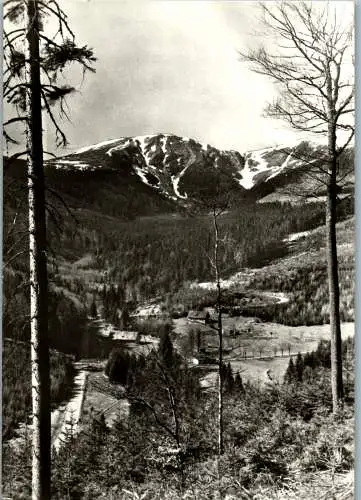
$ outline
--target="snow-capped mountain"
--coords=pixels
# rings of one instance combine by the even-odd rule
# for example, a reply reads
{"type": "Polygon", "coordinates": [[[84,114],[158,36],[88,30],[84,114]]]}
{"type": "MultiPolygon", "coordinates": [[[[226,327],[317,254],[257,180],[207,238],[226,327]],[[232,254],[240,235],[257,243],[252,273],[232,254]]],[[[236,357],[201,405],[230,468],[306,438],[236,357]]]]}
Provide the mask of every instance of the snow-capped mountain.
{"type": "Polygon", "coordinates": [[[288,170],[296,169],[300,166],[300,162],[299,158],[293,156],[294,152],[294,147],[284,146],[277,146],[245,153],[245,164],[242,173],[241,185],[247,189],[251,189],[262,182],[266,182],[288,170]]]}
{"type": "Polygon", "coordinates": [[[49,161],[48,165],[60,169],[86,171],[105,169],[115,171],[122,169],[137,177],[139,181],[166,197],[175,201],[186,200],[197,195],[197,184],[207,182],[207,175],[216,170],[220,170],[228,175],[228,183],[242,188],[242,177],[241,173],[244,163],[242,155],[235,151],[221,151],[209,145],[202,144],[192,139],[169,134],[151,135],[122,138],[105,141],[88,147],[84,147],[73,153],[64,157],[49,161]]]}
{"type": "Polygon", "coordinates": [[[202,144],[193,139],[170,134],[151,135],[119,138],[84,147],[74,153],[48,162],[48,171],[53,170],[77,174],[106,173],[119,174],[136,189],[136,185],[145,187],[152,193],[160,196],[164,199],[177,204],[184,205],[197,200],[205,190],[216,182],[220,182],[222,189],[235,191],[243,198],[260,198],[273,192],[281,186],[294,182],[310,182],[303,179],[305,171],[325,160],[325,147],[305,142],[292,146],[277,146],[244,153],[220,150],[207,144],[202,144]]]}

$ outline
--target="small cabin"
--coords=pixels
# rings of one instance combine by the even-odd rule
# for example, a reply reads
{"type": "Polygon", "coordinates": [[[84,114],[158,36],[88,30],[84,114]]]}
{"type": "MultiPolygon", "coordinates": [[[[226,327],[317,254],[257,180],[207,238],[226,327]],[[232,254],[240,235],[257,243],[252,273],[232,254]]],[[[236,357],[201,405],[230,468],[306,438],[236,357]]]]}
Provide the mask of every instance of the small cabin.
{"type": "Polygon", "coordinates": [[[191,312],[190,310],[187,317],[189,321],[194,321],[201,322],[207,325],[208,324],[212,324],[216,322],[217,318],[215,314],[207,310],[197,311],[192,310],[191,312]]]}
{"type": "Polygon", "coordinates": [[[118,331],[113,333],[112,338],[113,341],[128,343],[132,343],[140,341],[139,340],[139,333],[136,331],[118,331]]]}
{"type": "Polygon", "coordinates": [[[205,322],[206,318],[209,317],[209,313],[205,311],[201,311],[191,310],[188,314],[187,319],[191,321],[201,321],[205,322]]]}

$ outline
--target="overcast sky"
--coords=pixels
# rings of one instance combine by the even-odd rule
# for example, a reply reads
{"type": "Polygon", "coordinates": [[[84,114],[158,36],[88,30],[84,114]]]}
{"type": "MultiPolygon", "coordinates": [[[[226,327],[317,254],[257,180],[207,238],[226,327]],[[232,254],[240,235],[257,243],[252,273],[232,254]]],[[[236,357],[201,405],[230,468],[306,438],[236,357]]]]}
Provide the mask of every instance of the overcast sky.
{"type": "MultiPolygon", "coordinates": [[[[276,91],[267,79],[251,72],[239,59],[238,50],[256,43],[254,32],[257,27],[255,20],[258,10],[257,3],[244,1],[170,0],[62,0],[62,5],[77,36],[78,43],[92,47],[97,58],[95,75],[88,73],[82,84],[79,73],[71,71],[71,81],[81,91],[69,100],[71,122],[63,124],[70,143],[70,150],[114,138],[163,132],[191,137],[223,149],[230,148],[243,151],[296,140],[294,133],[281,123],[262,117],[262,110],[267,100],[271,100],[276,91]]],[[[48,149],[54,150],[53,139],[49,134],[48,149]]],[[[65,154],[58,149],[57,154],[65,154]]]]}

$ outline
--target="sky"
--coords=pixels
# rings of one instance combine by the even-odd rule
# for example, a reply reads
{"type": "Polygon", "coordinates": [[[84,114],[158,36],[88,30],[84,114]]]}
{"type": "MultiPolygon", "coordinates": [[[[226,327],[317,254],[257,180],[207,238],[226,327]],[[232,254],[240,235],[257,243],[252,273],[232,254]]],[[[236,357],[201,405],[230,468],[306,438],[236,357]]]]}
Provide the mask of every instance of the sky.
{"type": "Polygon", "coordinates": [[[293,142],[300,138],[283,123],[262,116],[265,104],[276,96],[276,89],[268,79],[254,73],[240,60],[238,51],[251,47],[258,42],[256,33],[258,26],[255,19],[259,13],[257,3],[248,1],[164,0],[62,0],[62,7],[67,14],[79,44],[92,47],[97,58],[95,75],[88,72],[83,82],[80,72],[73,69],[67,73],[67,78],[79,91],[68,100],[71,121],[61,123],[70,143],[67,151],[54,149],[54,139],[49,123],[45,124],[47,149],[60,155],[94,143],[125,136],[154,134],[161,132],[187,136],[222,149],[234,149],[242,152],[278,144],[293,142]]]}

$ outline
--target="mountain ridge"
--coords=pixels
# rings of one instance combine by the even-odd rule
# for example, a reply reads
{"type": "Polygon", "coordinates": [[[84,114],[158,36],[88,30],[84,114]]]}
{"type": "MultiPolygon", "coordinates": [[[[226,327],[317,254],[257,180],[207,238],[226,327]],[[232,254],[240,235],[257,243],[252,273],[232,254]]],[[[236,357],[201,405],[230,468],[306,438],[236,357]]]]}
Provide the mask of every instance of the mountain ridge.
{"type": "MultiPolygon", "coordinates": [[[[218,182],[221,175],[224,188],[237,191],[240,196],[252,197],[252,191],[257,198],[261,192],[260,186],[271,181],[272,189],[276,180],[284,183],[283,178],[293,172],[297,174],[305,169],[305,165],[310,166],[325,159],[326,151],[324,146],[305,141],[289,145],[281,145],[268,147],[241,153],[235,150],[221,150],[209,144],[199,142],[194,139],[167,133],[154,134],[125,137],[103,141],[99,143],[83,147],[72,153],[46,162],[49,167],[67,170],[90,171],[99,170],[126,171],[154,191],[175,202],[180,203],[199,197],[201,187],[208,183],[218,182]]],[[[270,190],[267,185],[266,191],[270,190]]]]}
{"type": "MultiPolygon", "coordinates": [[[[98,211],[102,214],[129,219],[136,217],[183,211],[200,205],[205,196],[211,199],[214,193],[231,193],[235,204],[267,201],[270,197],[274,200],[293,201],[285,191],[304,191],[310,200],[317,194],[324,194],[325,188],[324,182],[317,187],[309,176],[310,167],[326,160],[324,147],[309,143],[273,146],[243,153],[233,150],[222,150],[187,137],[160,133],[156,134],[109,139],[96,144],[82,147],[76,151],[45,162],[45,172],[47,187],[60,194],[72,209],[88,209],[98,211]]],[[[5,158],[5,175],[10,177],[23,175],[22,183],[26,182],[25,162],[8,166],[5,158]]],[[[348,194],[354,190],[354,174],[350,173],[342,189],[348,194]]],[[[350,168],[351,156],[344,162],[350,168]]],[[[301,202],[294,196],[294,203],[301,202]]]]}

